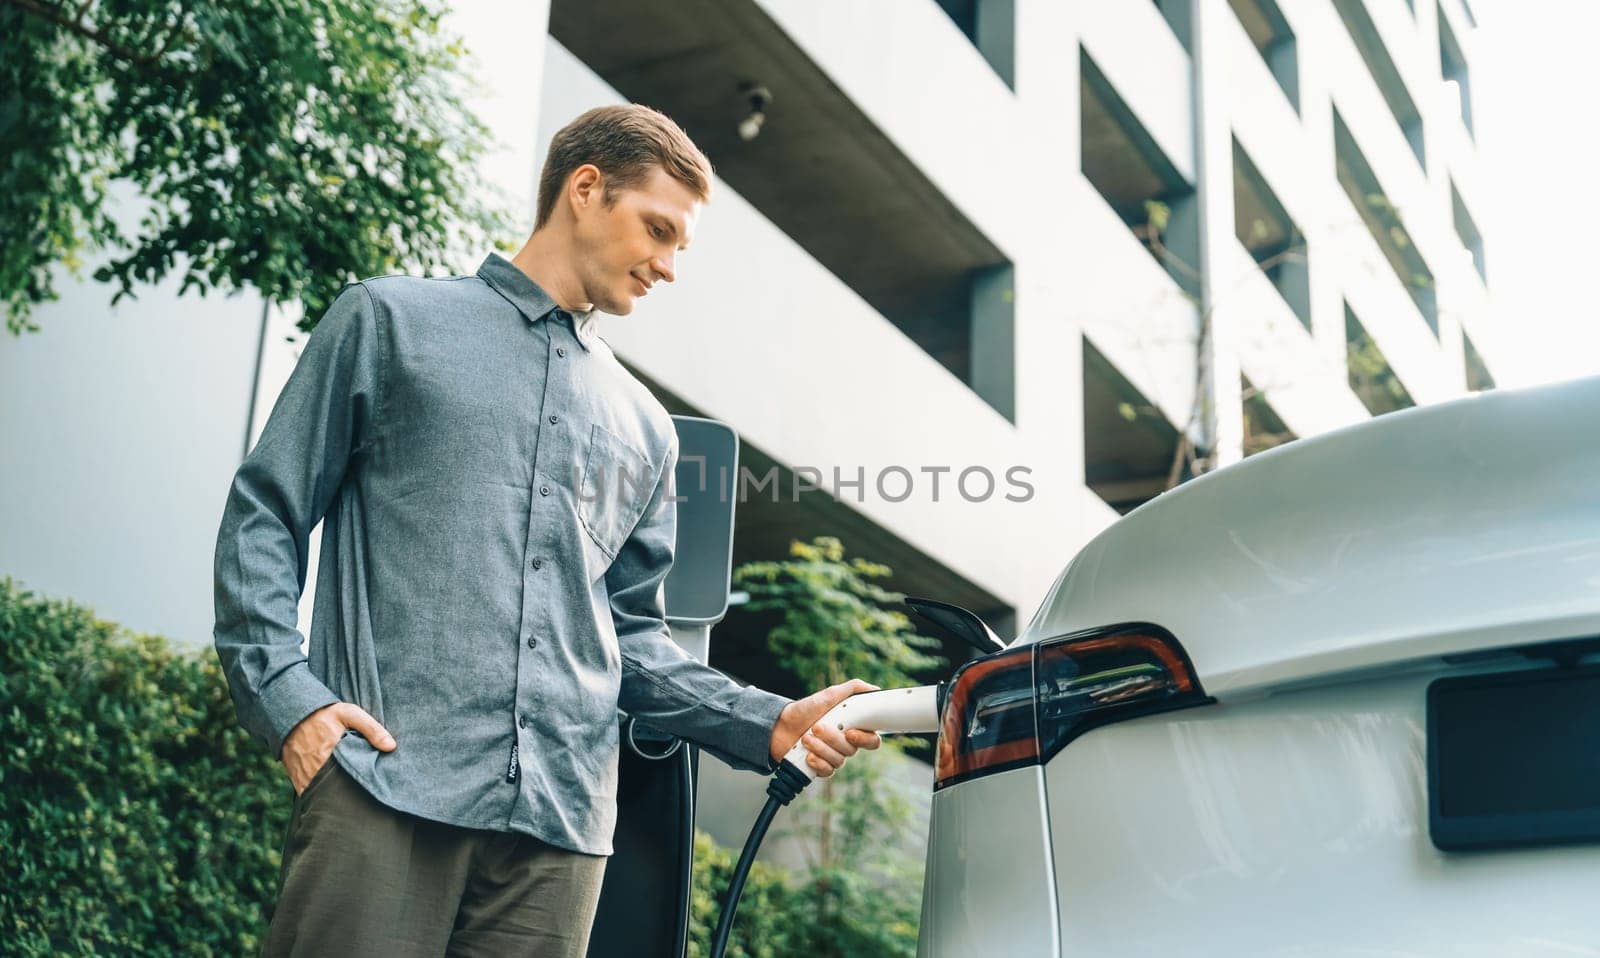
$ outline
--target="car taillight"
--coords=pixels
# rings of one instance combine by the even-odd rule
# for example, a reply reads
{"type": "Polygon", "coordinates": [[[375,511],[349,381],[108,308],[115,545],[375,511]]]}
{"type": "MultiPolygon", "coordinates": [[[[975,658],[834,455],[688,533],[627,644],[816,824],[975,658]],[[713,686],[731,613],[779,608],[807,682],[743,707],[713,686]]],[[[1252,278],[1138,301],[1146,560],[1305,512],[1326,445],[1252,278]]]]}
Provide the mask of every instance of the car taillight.
{"type": "Polygon", "coordinates": [[[1035,721],[1032,683],[1033,647],[1003,652],[967,663],[953,677],[947,697],[936,748],[936,790],[965,779],[1038,762],[1038,741],[1035,721]]]}
{"type": "Polygon", "coordinates": [[[1039,644],[1036,648],[1035,681],[1041,762],[1048,761],[1072,740],[1090,729],[1125,719],[1208,702],[1187,655],[1174,637],[1159,627],[1141,624],[1101,629],[1039,644]]]}
{"type": "Polygon", "coordinates": [[[1208,702],[1181,646],[1171,634],[1154,625],[1136,624],[1096,629],[996,654],[967,664],[953,676],[943,713],[936,754],[936,790],[976,777],[1049,760],[1074,738],[1095,727],[1128,718],[1208,702]]]}

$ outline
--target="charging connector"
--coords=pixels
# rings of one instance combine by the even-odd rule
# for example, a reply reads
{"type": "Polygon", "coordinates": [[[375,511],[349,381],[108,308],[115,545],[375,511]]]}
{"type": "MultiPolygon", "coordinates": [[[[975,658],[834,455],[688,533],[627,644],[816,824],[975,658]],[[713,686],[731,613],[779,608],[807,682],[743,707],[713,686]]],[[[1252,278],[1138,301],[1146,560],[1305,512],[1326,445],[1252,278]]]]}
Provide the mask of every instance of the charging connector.
{"type": "MultiPolygon", "coordinates": [[[[851,728],[890,733],[921,733],[937,731],[943,682],[935,685],[857,694],[834,707],[816,725],[833,725],[842,731],[851,728]]],[[[806,761],[807,753],[802,740],[785,757],[768,783],[768,800],[755,821],[730,881],[727,897],[710,947],[709,958],[723,958],[740,897],[754,859],[779,808],[786,806],[810,784],[815,775],[806,761]]]]}

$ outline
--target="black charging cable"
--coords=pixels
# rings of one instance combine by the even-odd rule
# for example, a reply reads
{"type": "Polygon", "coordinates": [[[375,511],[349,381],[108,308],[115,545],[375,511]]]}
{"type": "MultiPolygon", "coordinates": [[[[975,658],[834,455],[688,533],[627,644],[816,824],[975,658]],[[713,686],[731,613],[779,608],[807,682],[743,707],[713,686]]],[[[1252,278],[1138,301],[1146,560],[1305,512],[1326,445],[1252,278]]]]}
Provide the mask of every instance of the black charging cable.
{"type": "Polygon", "coordinates": [[[779,808],[787,805],[810,784],[811,778],[785,759],[769,781],[767,790],[769,797],[753,826],[731,878],[721,916],[711,944],[710,958],[723,958],[743,888],[756,855],[779,808]]]}

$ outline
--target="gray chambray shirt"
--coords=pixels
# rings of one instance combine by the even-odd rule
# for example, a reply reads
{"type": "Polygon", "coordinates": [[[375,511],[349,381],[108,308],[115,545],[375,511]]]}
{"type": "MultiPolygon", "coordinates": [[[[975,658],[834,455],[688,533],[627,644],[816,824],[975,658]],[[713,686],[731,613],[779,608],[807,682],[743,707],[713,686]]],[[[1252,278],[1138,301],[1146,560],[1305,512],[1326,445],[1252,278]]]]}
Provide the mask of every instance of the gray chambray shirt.
{"type": "Polygon", "coordinates": [[[241,723],[277,755],[287,734],[308,714],[337,700],[358,704],[387,727],[399,747],[385,754],[347,730],[333,758],[385,806],[464,827],[528,833],[557,847],[609,855],[615,820],[619,709],[698,744],[735,768],[770,771],[769,736],[788,699],[737,683],[690,657],[671,640],[663,616],[663,584],[673,559],[677,515],[670,485],[679,451],[670,415],[593,332],[591,316],[569,314],[513,263],[491,252],[475,275],[433,280],[393,275],[348,285],[311,335],[256,445],[239,467],[226,500],[215,556],[215,644],[241,723]],[[324,520],[308,660],[302,653],[296,606],[305,584],[309,531],[324,520]]]}

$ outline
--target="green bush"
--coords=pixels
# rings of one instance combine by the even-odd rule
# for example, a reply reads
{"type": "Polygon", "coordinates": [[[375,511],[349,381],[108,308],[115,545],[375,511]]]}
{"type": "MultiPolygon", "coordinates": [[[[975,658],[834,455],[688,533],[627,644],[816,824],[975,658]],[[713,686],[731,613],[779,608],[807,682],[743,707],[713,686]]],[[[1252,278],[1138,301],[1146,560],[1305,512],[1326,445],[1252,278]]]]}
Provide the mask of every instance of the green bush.
{"type": "MultiPolygon", "coordinates": [[[[888,872],[881,852],[865,867],[835,867],[794,874],[757,860],[745,884],[726,954],[730,958],[790,958],[802,955],[820,958],[867,955],[913,957],[917,949],[919,900],[906,892],[920,892],[920,876],[888,872]]],[[[687,958],[706,958],[739,853],[715,844],[704,832],[696,832],[687,958]]]]}
{"type": "Polygon", "coordinates": [[[282,841],[290,809],[291,789],[278,764],[239,727],[220,669],[210,652],[179,654],[158,637],[132,634],[72,603],[39,598],[8,579],[0,580],[0,934],[0,950],[7,954],[243,955],[257,951],[275,893],[282,841]]]}
{"type": "MultiPolygon", "coordinates": [[[[809,916],[803,896],[786,883],[782,870],[757,860],[747,878],[726,952],[727,958],[779,958],[807,954],[809,916]]],[[[697,831],[695,838],[687,958],[706,958],[720,916],[731,876],[739,854],[717,844],[705,833],[697,831]]]]}

